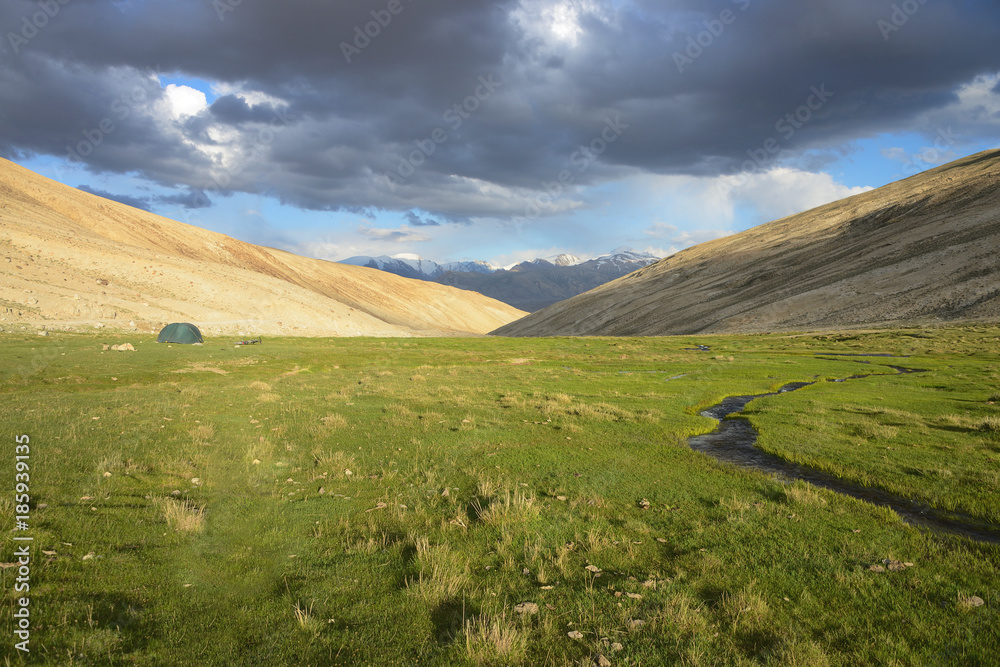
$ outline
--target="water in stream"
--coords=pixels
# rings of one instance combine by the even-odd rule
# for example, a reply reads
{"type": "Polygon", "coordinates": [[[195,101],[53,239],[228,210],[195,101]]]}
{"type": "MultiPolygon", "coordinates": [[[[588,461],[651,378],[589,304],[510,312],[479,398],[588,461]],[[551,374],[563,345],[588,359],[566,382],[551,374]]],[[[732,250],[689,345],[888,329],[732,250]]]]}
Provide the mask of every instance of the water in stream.
{"type": "MultiPolygon", "coordinates": [[[[788,393],[813,384],[815,382],[799,382],[784,385],[776,392],[761,394],[729,397],[701,412],[702,415],[720,421],[719,426],[711,433],[690,437],[687,442],[691,448],[721,461],[771,474],[790,480],[800,480],[878,505],[890,507],[909,524],[954,534],[980,541],[1000,543],[1000,527],[957,513],[936,510],[923,503],[902,497],[874,487],[869,487],[841,479],[829,474],[790,462],[756,448],[757,432],[746,418],[725,418],[742,412],[748,403],[757,398],[788,393]]],[[[915,373],[923,370],[889,366],[898,373],[915,373]]],[[[855,375],[838,381],[866,378],[871,375],[855,375]]]]}

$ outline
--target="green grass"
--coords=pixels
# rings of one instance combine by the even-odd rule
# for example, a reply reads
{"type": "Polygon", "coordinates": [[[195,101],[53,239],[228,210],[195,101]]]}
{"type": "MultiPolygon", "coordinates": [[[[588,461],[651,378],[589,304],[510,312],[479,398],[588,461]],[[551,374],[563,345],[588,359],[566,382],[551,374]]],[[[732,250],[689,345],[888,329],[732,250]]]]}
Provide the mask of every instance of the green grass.
{"type": "MultiPolygon", "coordinates": [[[[33,537],[31,663],[59,665],[578,664],[601,653],[617,664],[911,665],[992,663],[1000,641],[1000,548],[913,529],[888,511],[822,490],[724,466],[687,448],[683,438],[715,427],[697,412],[728,395],[767,392],[789,382],[883,372],[879,377],[817,385],[751,403],[747,412],[762,433],[760,445],[784,457],[1000,523],[999,356],[995,326],[830,335],[620,339],[269,339],[261,346],[234,348],[228,339],[211,339],[203,346],[157,345],[150,336],[0,334],[0,415],[13,469],[13,436],[31,435],[31,481],[33,537]],[[910,353],[910,359],[816,358],[817,351],[910,353]],[[871,571],[886,558],[914,564],[901,571],[871,571]],[[887,363],[931,369],[929,373],[895,376],[887,363]],[[102,351],[102,344],[128,341],[138,352],[102,351]],[[683,350],[703,341],[713,347],[708,353],[683,350]],[[521,602],[537,603],[537,614],[514,609],[521,602]]],[[[13,628],[15,569],[3,569],[0,627],[13,628]]],[[[0,654],[19,664],[9,632],[0,654]]],[[[0,496],[7,518],[13,514],[12,490],[0,496]]]]}

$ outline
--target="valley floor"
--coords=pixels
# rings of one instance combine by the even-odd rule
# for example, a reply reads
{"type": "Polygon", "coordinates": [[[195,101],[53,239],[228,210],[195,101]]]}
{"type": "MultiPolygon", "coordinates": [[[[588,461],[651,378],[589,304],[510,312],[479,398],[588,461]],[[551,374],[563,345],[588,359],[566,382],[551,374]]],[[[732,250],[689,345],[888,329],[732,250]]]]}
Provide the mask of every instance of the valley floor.
{"type": "Polygon", "coordinates": [[[729,396],[773,392],[790,382],[816,382],[795,392],[756,399],[742,412],[759,432],[758,447],[785,460],[966,517],[996,530],[1000,516],[1000,327],[984,325],[819,334],[648,338],[266,339],[262,345],[234,347],[235,338],[210,337],[203,346],[157,345],[153,334],[0,333],[0,413],[10,481],[16,473],[15,438],[26,445],[27,509],[11,484],[0,496],[6,516],[28,516],[3,544],[0,655],[17,662],[15,609],[30,595],[30,662],[53,665],[662,664],[886,665],[991,664],[1000,641],[1000,546],[910,526],[891,510],[809,485],[721,463],[688,447],[687,438],[717,427],[702,411],[729,396]],[[30,592],[19,592],[16,548],[30,548],[30,592]],[[132,343],[136,352],[103,350],[103,344],[132,343]],[[892,364],[927,370],[898,375],[892,364]]]}

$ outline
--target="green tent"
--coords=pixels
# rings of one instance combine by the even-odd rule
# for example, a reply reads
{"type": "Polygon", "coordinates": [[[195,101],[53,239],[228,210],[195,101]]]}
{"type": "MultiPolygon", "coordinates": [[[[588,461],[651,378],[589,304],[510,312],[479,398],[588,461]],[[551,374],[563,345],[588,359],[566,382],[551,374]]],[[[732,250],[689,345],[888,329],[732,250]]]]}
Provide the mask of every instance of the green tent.
{"type": "Polygon", "coordinates": [[[177,343],[186,344],[203,343],[203,338],[201,333],[197,327],[189,323],[171,323],[164,327],[159,334],[157,340],[158,343],[177,343]]]}

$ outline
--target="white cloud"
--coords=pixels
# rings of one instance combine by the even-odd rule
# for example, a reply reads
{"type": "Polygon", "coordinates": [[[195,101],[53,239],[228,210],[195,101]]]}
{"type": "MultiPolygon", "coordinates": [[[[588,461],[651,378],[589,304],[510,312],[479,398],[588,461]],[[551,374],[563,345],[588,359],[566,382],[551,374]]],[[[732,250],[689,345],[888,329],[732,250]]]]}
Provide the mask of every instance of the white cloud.
{"type": "Polygon", "coordinates": [[[766,222],[798,213],[850,196],[869,191],[871,187],[849,187],[836,182],[830,174],[809,172],[779,166],[766,172],[723,177],[719,179],[731,203],[752,207],[757,213],[759,223],[766,222]]]}
{"type": "Polygon", "coordinates": [[[173,119],[179,119],[185,116],[192,116],[196,115],[208,107],[207,99],[205,93],[185,85],[170,84],[165,87],[165,94],[170,106],[173,119]]]}

